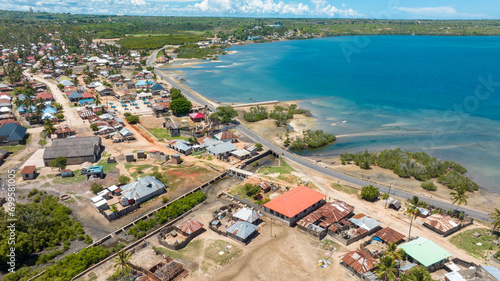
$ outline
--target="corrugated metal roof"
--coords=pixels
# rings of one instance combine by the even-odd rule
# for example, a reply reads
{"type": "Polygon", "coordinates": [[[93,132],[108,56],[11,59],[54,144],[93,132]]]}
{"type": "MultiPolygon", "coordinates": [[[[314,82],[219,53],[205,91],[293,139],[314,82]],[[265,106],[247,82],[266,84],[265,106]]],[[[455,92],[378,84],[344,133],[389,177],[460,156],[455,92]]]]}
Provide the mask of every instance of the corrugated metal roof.
{"type": "Polygon", "coordinates": [[[382,240],[387,243],[396,243],[400,241],[405,238],[405,235],[402,234],[389,227],[386,227],[376,232],[375,236],[376,236],[382,240]]]}
{"type": "Polygon", "coordinates": [[[200,222],[194,219],[190,218],[178,226],[176,227],[184,233],[188,234],[189,235],[196,232],[197,231],[202,228],[203,228],[203,224],[200,222]]]}
{"type": "Polygon", "coordinates": [[[485,271],[486,271],[495,278],[500,281],[500,269],[497,268],[493,266],[482,266],[485,271]]]}
{"type": "Polygon", "coordinates": [[[257,226],[253,224],[243,221],[237,221],[226,230],[226,232],[230,233],[245,240],[257,230],[257,226]]]}
{"type": "Polygon", "coordinates": [[[380,222],[379,222],[374,219],[363,214],[359,214],[350,219],[351,222],[361,228],[367,231],[369,231],[375,228],[380,225],[380,222]]]}
{"type": "Polygon", "coordinates": [[[426,224],[433,228],[434,228],[443,232],[445,232],[458,226],[452,219],[444,216],[440,214],[434,214],[424,219],[424,224],[426,224]]]}
{"type": "Polygon", "coordinates": [[[350,214],[354,209],[354,207],[342,201],[336,201],[327,203],[318,209],[307,216],[300,220],[297,224],[307,227],[309,224],[313,224],[322,218],[327,218],[318,225],[325,228],[329,226],[334,223],[338,222],[350,214]]]}
{"type": "Polygon", "coordinates": [[[427,267],[443,260],[451,256],[452,255],[432,241],[422,237],[421,237],[416,239],[399,246],[399,248],[403,249],[407,254],[426,267],[427,267]]]}
{"type": "Polygon", "coordinates": [[[255,211],[245,207],[241,209],[236,213],[232,216],[234,217],[247,222],[253,223],[261,217],[263,215],[255,211]]]}
{"type": "Polygon", "coordinates": [[[341,257],[342,262],[354,269],[357,272],[362,274],[373,269],[375,264],[376,260],[367,254],[367,253],[360,249],[356,249],[358,250],[352,251],[341,257]]]}

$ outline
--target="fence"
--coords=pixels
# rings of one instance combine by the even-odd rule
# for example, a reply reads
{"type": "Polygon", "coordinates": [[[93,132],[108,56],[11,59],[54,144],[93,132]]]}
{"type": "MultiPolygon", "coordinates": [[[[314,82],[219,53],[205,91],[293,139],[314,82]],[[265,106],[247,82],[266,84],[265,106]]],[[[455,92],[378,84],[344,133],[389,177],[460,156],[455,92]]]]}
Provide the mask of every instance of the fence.
{"type": "Polygon", "coordinates": [[[279,155],[275,152],[271,150],[267,150],[267,151],[258,155],[254,157],[249,159],[238,166],[238,168],[243,169],[248,165],[266,156],[271,154],[272,155],[275,157],[279,157],[279,155]]]}
{"type": "Polygon", "coordinates": [[[172,250],[178,250],[184,248],[193,238],[197,236],[200,232],[196,233],[194,233],[188,236],[181,242],[177,242],[177,240],[174,244],[170,244],[166,242],[163,238],[169,233],[174,230],[176,230],[176,226],[167,226],[169,227],[164,227],[160,233],[158,233],[157,237],[159,244],[160,244],[165,247],[172,250]]]}
{"type": "Polygon", "coordinates": [[[380,226],[377,226],[377,227],[365,233],[361,234],[349,239],[346,239],[342,236],[337,233],[332,231],[329,228],[328,233],[340,242],[346,246],[350,245],[351,244],[364,238],[365,237],[369,236],[374,233],[380,229],[380,226]]]}
{"type": "Polygon", "coordinates": [[[100,213],[109,221],[111,221],[119,218],[139,208],[141,206],[138,204],[132,204],[134,205],[127,206],[127,208],[121,210],[116,212],[114,212],[108,215],[103,210],[99,210],[100,213]]]}

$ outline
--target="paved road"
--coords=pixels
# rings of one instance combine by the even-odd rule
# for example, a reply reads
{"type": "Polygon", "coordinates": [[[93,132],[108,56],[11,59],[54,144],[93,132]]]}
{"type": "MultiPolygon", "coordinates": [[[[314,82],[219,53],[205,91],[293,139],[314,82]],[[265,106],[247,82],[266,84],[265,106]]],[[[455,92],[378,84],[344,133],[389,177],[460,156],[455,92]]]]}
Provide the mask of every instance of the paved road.
{"type": "MultiPolygon", "coordinates": [[[[256,142],[261,144],[295,162],[300,165],[338,179],[352,184],[361,186],[372,185],[378,187],[381,192],[388,193],[389,191],[389,187],[365,181],[321,166],[316,163],[292,153],[268,141],[268,140],[252,131],[243,125],[239,124],[237,128],[240,132],[256,142]]],[[[201,105],[207,104],[211,111],[215,111],[215,107],[208,103],[203,99],[185,90],[175,81],[155,69],[155,73],[160,76],[174,87],[181,89],[182,93],[189,99],[201,105]]],[[[486,221],[491,221],[488,214],[473,209],[461,207],[459,209],[474,218],[486,221]]],[[[426,197],[422,199],[431,205],[447,210],[452,209],[456,209],[456,206],[440,200],[426,197]]],[[[414,196],[414,194],[393,187],[390,191],[390,194],[403,198],[410,198],[414,196]]],[[[148,66],[151,66],[154,57],[155,59],[157,51],[155,51],[147,62],[148,66]]]]}

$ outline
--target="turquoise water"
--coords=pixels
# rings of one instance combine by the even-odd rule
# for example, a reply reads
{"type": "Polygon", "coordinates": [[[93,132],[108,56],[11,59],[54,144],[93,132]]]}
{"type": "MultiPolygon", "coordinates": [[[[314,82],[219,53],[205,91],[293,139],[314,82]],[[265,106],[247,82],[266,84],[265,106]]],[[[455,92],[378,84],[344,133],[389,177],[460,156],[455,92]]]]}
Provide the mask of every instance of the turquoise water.
{"type": "Polygon", "coordinates": [[[306,100],[299,105],[310,110],[319,123],[319,128],[338,136],[338,141],[325,148],[298,152],[304,155],[337,155],[346,151],[375,150],[397,147],[414,151],[423,151],[442,159],[458,161],[468,168],[470,176],[484,188],[500,194],[500,165],[500,37],[431,37],[409,36],[378,36],[372,37],[342,37],[297,41],[289,41],[231,47],[237,53],[218,57],[219,61],[182,69],[188,86],[217,101],[226,102],[245,102],[275,100],[306,100]],[[353,51],[352,55],[346,56],[345,50],[353,51]]]}

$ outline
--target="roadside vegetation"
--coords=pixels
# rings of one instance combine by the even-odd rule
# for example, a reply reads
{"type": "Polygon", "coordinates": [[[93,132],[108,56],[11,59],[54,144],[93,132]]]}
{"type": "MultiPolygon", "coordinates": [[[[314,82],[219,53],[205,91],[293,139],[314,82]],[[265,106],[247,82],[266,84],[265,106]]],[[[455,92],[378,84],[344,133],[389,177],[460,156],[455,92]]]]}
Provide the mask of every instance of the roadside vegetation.
{"type": "Polygon", "coordinates": [[[391,170],[400,177],[405,178],[413,177],[418,180],[425,182],[422,187],[428,190],[433,190],[436,186],[428,182],[431,179],[435,179],[440,183],[451,189],[464,189],[470,192],[480,189],[477,184],[465,176],[467,169],[455,162],[451,161],[443,161],[433,157],[423,152],[409,152],[398,149],[384,150],[380,152],[369,152],[367,151],[355,153],[344,153],[340,155],[343,166],[352,163],[364,169],[369,169],[372,165],[391,170]]]}
{"type": "Polygon", "coordinates": [[[323,132],[323,130],[307,130],[303,132],[303,137],[297,137],[292,142],[288,137],[285,141],[285,146],[289,141],[289,147],[292,149],[296,149],[317,148],[322,147],[332,143],[337,139],[334,135],[323,132]]]}
{"type": "Polygon", "coordinates": [[[312,114],[308,111],[303,109],[299,109],[296,104],[291,104],[288,108],[280,106],[274,106],[274,109],[268,113],[267,108],[258,106],[254,107],[251,107],[248,112],[244,112],[243,116],[246,122],[255,122],[266,119],[270,118],[276,121],[275,122],[276,126],[286,126],[288,120],[293,119],[295,114],[302,114],[306,116],[310,116],[312,114]]]}
{"type": "Polygon", "coordinates": [[[187,58],[208,59],[206,58],[212,59],[216,59],[218,55],[227,53],[224,51],[225,47],[217,46],[205,47],[201,47],[197,44],[184,44],[174,50],[178,58],[187,58]]]}

